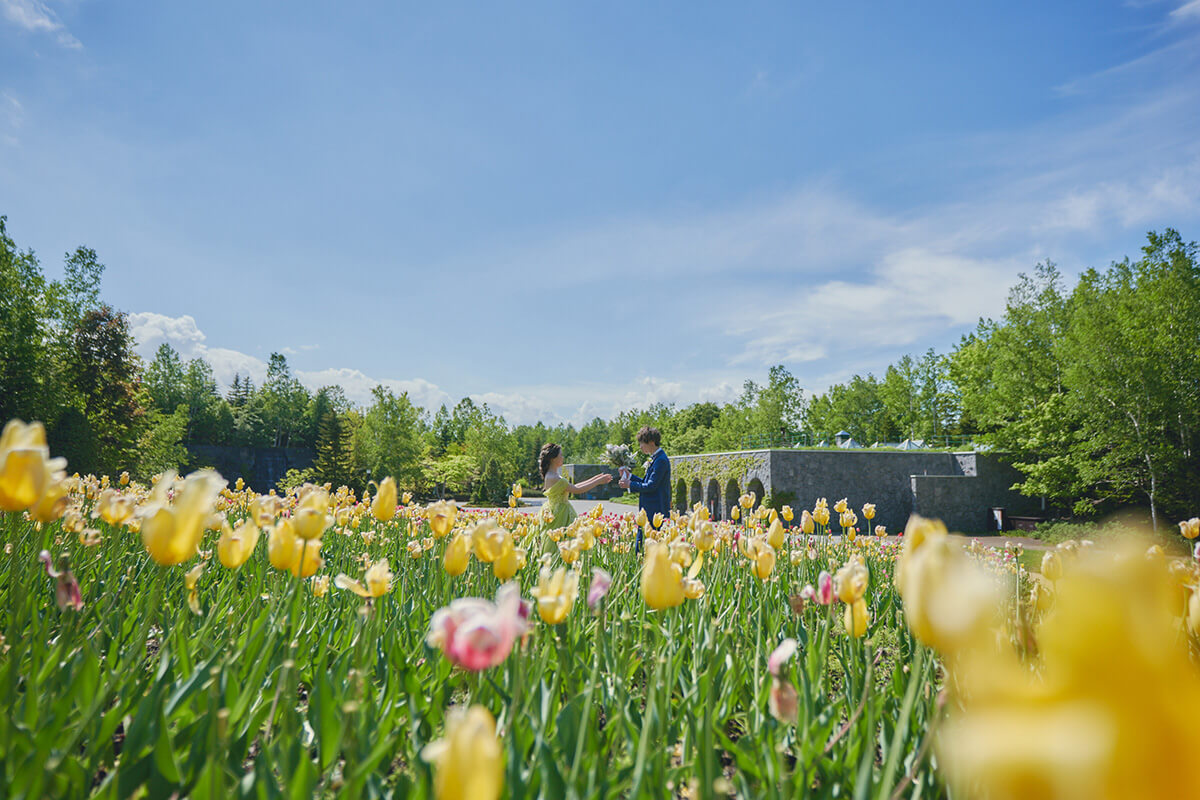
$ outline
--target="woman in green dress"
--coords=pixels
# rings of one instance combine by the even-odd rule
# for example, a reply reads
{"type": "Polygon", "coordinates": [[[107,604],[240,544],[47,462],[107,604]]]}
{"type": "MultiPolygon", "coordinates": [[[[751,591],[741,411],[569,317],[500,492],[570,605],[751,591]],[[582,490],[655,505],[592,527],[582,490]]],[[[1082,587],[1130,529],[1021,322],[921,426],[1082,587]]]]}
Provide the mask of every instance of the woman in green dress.
{"type": "Polygon", "coordinates": [[[568,499],[571,494],[584,494],[599,486],[609,483],[613,479],[610,473],[601,473],[578,484],[573,484],[561,477],[560,470],[564,462],[561,447],[554,443],[547,443],[541,448],[540,459],[540,470],[544,480],[544,491],[551,518],[545,524],[545,529],[549,530],[566,527],[578,516],[568,499]]]}

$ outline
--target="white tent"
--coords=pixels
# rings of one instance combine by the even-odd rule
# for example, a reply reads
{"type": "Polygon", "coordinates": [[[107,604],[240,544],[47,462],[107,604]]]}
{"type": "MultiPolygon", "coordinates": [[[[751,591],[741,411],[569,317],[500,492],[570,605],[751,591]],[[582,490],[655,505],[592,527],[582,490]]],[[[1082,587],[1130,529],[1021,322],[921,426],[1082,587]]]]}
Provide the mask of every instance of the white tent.
{"type": "Polygon", "coordinates": [[[848,438],[837,446],[843,449],[862,449],[863,446],[852,438],[848,438]]]}
{"type": "Polygon", "coordinates": [[[923,440],[916,440],[906,439],[897,446],[897,449],[904,450],[911,450],[926,449],[923,440]]]}

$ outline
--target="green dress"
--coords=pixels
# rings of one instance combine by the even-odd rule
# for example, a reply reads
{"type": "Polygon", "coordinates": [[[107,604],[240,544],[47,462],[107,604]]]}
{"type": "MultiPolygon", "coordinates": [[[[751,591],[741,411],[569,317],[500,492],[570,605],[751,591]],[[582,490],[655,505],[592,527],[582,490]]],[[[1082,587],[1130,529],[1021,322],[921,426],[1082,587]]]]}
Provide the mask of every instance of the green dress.
{"type": "Polygon", "coordinates": [[[546,524],[546,529],[549,530],[566,527],[577,518],[577,513],[569,501],[568,483],[565,479],[560,477],[555,483],[545,490],[545,495],[553,517],[551,521],[546,524]]]}

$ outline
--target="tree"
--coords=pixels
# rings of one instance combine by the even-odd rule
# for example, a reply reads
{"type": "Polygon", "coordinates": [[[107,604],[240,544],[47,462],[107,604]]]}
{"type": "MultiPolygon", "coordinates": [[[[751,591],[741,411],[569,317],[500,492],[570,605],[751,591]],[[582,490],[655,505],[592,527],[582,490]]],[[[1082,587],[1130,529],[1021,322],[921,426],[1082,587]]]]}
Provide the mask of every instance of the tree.
{"type": "Polygon", "coordinates": [[[138,438],[133,465],[134,476],[149,481],[154,475],[170,470],[179,471],[188,459],[188,452],[182,444],[188,422],[188,408],[182,404],[172,413],[167,414],[153,408],[147,413],[141,434],[138,438]]]}
{"type": "Polygon", "coordinates": [[[154,358],[146,369],[144,385],[156,410],[169,414],[185,401],[184,394],[184,369],[182,360],[176,350],[168,343],[164,342],[158,348],[154,358]]]}
{"type": "Polygon", "coordinates": [[[299,381],[292,376],[285,356],[279,353],[272,353],[269,360],[267,375],[260,393],[262,404],[261,414],[264,422],[273,432],[273,444],[277,447],[289,446],[294,433],[301,427],[310,399],[307,391],[299,381]]]}
{"type": "Polygon", "coordinates": [[[126,315],[102,304],[99,309],[87,312],[75,330],[74,341],[78,369],[75,375],[75,386],[83,402],[83,409],[91,428],[96,433],[98,462],[101,470],[111,473],[119,471],[131,463],[130,451],[136,444],[136,435],[145,412],[139,398],[141,375],[140,359],[134,353],[126,315]]]}
{"type": "Polygon", "coordinates": [[[20,252],[6,231],[6,217],[0,216],[0,424],[14,417],[46,419],[46,409],[42,402],[46,350],[44,344],[45,282],[33,251],[20,252]]]}
{"type": "Polygon", "coordinates": [[[376,386],[372,391],[373,402],[363,415],[362,422],[356,436],[359,469],[371,480],[379,481],[390,475],[404,486],[415,488],[422,478],[423,470],[422,462],[425,450],[422,434],[420,411],[409,400],[407,393],[396,394],[382,386],[376,386]]]}
{"type": "Polygon", "coordinates": [[[1115,263],[1105,272],[1085,271],[1071,297],[1069,324],[1058,346],[1070,406],[1082,426],[1081,435],[1074,439],[1071,454],[1080,481],[1088,490],[1076,504],[1078,510],[1110,501],[1127,501],[1135,492],[1147,499],[1154,528],[1164,492],[1178,500],[1195,499],[1193,454],[1197,441],[1200,381],[1200,264],[1195,243],[1185,244],[1176,231],[1168,229],[1164,234],[1151,233],[1140,261],[1115,263]]]}
{"type": "Polygon", "coordinates": [[[346,485],[357,489],[358,483],[355,472],[354,429],[351,418],[348,414],[340,414],[330,406],[323,414],[320,421],[313,471],[318,482],[331,484],[335,487],[346,485]]]}
{"type": "Polygon", "coordinates": [[[949,359],[949,374],[961,396],[962,414],[978,427],[979,441],[1006,455],[1026,478],[1016,486],[1026,495],[1069,499],[1082,489],[1074,460],[1069,455],[1072,441],[1079,435],[1079,425],[1067,400],[1058,342],[1068,326],[1069,311],[1060,273],[1052,262],[1038,263],[1032,275],[1022,273],[1008,297],[1004,316],[999,320],[981,320],[973,334],[965,337],[949,359]]]}

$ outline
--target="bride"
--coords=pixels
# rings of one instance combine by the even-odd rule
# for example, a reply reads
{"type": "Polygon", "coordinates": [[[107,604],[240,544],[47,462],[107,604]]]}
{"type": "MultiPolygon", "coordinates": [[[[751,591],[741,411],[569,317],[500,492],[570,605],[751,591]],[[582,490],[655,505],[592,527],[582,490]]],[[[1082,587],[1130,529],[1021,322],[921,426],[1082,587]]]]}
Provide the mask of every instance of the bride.
{"type": "Polygon", "coordinates": [[[551,518],[547,524],[547,529],[565,528],[577,517],[577,513],[569,501],[569,494],[584,494],[601,485],[609,483],[612,479],[612,474],[602,473],[574,485],[560,476],[560,470],[564,462],[561,447],[554,443],[547,443],[541,448],[539,465],[544,481],[544,491],[551,518]]]}

